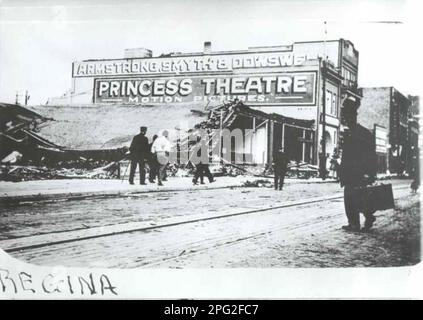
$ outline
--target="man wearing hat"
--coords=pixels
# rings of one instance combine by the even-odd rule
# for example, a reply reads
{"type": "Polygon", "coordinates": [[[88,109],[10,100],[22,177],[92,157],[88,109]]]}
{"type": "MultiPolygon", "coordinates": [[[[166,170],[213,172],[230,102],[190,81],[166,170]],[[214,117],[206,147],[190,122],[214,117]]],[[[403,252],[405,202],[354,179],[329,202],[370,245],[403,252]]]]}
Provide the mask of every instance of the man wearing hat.
{"type": "Polygon", "coordinates": [[[282,148],[281,148],[275,153],[274,158],[274,186],[275,190],[282,190],[284,182],[284,179],[286,174],[289,161],[287,156],[282,148]]]}
{"type": "Polygon", "coordinates": [[[134,185],[134,177],[137,165],[139,165],[140,179],[140,184],[145,186],[145,161],[148,159],[150,151],[148,139],[145,135],[147,131],[147,127],[142,126],[140,129],[140,134],[136,135],[133,139],[129,149],[130,151],[131,166],[130,168],[129,183],[134,185]]]}

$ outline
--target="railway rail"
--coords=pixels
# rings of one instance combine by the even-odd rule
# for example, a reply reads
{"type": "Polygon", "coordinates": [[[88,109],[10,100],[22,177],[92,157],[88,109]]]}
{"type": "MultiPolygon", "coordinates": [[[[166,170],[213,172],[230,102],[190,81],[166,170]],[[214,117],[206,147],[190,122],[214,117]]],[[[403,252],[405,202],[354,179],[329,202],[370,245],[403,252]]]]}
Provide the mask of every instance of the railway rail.
{"type": "MultiPolygon", "coordinates": [[[[226,212],[220,212],[182,217],[177,217],[165,219],[160,224],[152,225],[147,221],[143,222],[135,222],[70,231],[59,231],[54,233],[9,239],[0,241],[0,248],[13,255],[24,256],[27,252],[36,251],[40,253],[48,253],[50,249],[57,250],[78,246],[78,242],[84,245],[90,240],[103,238],[100,242],[110,242],[113,237],[120,236],[130,243],[132,235],[143,232],[152,234],[156,231],[165,231],[172,228],[172,232],[176,232],[174,227],[192,225],[201,225],[206,222],[213,222],[226,223],[222,220],[228,220],[243,216],[249,216],[272,212],[292,207],[301,207],[316,208],[327,202],[342,202],[343,193],[337,193],[329,196],[324,196],[285,202],[279,205],[268,206],[247,210],[233,210],[226,212]]],[[[252,226],[247,233],[235,232],[230,235],[217,233],[204,240],[199,236],[198,241],[187,238],[183,244],[180,240],[177,244],[165,241],[162,246],[173,253],[168,256],[157,258],[152,258],[144,263],[139,261],[135,265],[152,266],[169,260],[176,259],[182,255],[186,256],[199,253],[213,246],[212,244],[225,245],[261,236],[282,229],[287,236],[300,225],[304,232],[307,228],[312,229],[316,220],[311,219],[307,221],[306,215],[297,222],[288,222],[275,225],[268,224],[252,226]],[[185,251],[177,251],[183,247],[189,248],[185,251]]],[[[326,211],[324,216],[319,218],[319,223],[322,228],[333,226],[330,219],[336,216],[343,217],[338,207],[326,211]]],[[[97,248],[94,248],[80,254],[81,259],[85,255],[90,256],[91,260],[96,257],[100,258],[103,253],[96,253],[97,248]]],[[[408,189],[408,185],[400,185],[392,188],[397,191],[408,189]]],[[[125,266],[134,265],[132,261],[125,266]]],[[[140,253],[142,248],[137,249],[140,253]]]]}

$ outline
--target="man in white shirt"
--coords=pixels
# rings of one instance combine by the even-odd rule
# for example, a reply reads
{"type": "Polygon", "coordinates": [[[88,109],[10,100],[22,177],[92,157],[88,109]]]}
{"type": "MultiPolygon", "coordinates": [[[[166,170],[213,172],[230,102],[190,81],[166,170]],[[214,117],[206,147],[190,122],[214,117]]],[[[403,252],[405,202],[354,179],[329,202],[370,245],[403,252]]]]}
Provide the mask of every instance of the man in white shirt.
{"type": "Polygon", "coordinates": [[[151,152],[156,155],[159,166],[158,179],[158,185],[162,187],[162,180],[164,176],[167,164],[168,164],[170,151],[172,146],[168,139],[168,131],[164,130],[162,134],[162,136],[158,137],[153,143],[151,148],[151,152]]]}

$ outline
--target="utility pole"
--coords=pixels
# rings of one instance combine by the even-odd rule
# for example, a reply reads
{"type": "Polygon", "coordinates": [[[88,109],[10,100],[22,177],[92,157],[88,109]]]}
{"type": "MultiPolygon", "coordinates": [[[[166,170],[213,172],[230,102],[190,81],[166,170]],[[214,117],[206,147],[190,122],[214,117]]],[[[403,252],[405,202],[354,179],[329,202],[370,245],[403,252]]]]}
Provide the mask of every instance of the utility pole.
{"type": "Polygon", "coordinates": [[[26,105],[27,107],[28,101],[30,97],[28,93],[28,90],[26,90],[25,95],[25,107],[26,105]]]}
{"type": "Polygon", "coordinates": [[[321,125],[322,123],[321,142],[321,153],[319,161],[320,176],[324,181],[326,178],[327,171],[326,164],[326,141],[325,137],[326,129],[326,97],[325,72],[326,64],[324,59],[322,62],[321,69],[322,77],[321,75],[322,83],[322,112],[320,117],[321,125]]]}
{"type": "Polygon", "coordinates": [[[219,145],[219,155],[220,163],[223,164],[222,156],[223,148],[222,143],[222,139],[223,121],[223,111],[224,110],[220,109],[220,117],[219,134],[219,140],[220,138],[219,145]]]}
{"type": "Polygon", "coordinates": [[[322,60],[321,68],[322,94],[322,113],[320,116],[320,121],[322,125],[321,140],[321,154],[319,158],[319,165],[320,177],[325,181],[327,173],[326,162],[326,142],[325,138],[326,128],[326,79],[325,75],[326,71],[326,59],[327,61],[326,52],[326,37],[327,33],[326,26],[326,21],[324,21],[325,30],[324,31],[325,35],[324,40],[324,56],[322,60]]]}

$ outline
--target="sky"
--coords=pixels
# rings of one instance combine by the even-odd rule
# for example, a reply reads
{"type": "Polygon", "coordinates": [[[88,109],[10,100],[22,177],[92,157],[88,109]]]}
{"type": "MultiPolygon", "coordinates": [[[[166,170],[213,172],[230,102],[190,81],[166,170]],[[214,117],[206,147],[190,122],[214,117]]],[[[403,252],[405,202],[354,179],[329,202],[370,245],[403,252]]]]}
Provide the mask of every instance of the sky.
{"type": "Polygon", "coordinates": [[[251,46],[288,45],[298,41],[324,40],[325,36],[324,20],[326,22],[327,39],[347,39],[353,42],[360,55],[358,81],[360,86],[393,86],[405,94],[420,95],[422,90],[419,72],[421,65],[420,25],[419,20],[420,6],[417,1],[395,0],[307,0],[254,0],[238,0],[228,1],[218,0],[196,1],[192,0],[98,1],[46,1],[18,1],[0,0],[0,102],[14,102],[16,93],[23,94],[27,89],[31,97],[28,104],[43,104],[51,97],[60,96],[71,88],[71,67],[73,61],[88,59],[123,58],[124,49],[143,47],[151,49],[154,56],[169,52],[202,52],[204,41],[212,41],[212,51],[246,49],[251,46]]]}

